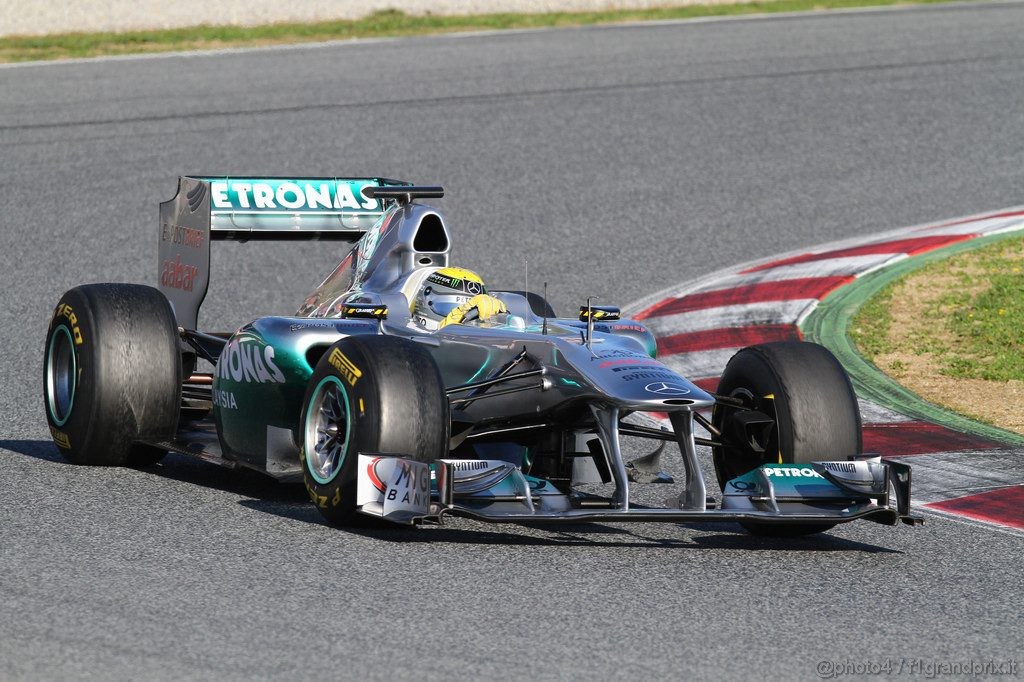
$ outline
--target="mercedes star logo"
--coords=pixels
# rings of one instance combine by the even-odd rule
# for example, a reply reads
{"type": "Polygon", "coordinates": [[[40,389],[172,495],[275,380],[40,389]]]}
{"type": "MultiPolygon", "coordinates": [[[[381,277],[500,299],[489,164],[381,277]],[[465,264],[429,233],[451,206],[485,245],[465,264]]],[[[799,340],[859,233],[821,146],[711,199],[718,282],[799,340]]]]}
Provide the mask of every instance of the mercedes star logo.
{"type": "Polygon", "coordinates": [[[645,386],[646,391],[660,395],[671,396],[684,395],[690,393],[690,389],[684,386],[677,384],[662,382],[655,382],[645,386]]]}
{"type": "Polygon", "coordinates": [[[475,295],[481,293],[481,285],[476,282],[468,281],[466,284],[466,289],[468,293],[475,295]]]}

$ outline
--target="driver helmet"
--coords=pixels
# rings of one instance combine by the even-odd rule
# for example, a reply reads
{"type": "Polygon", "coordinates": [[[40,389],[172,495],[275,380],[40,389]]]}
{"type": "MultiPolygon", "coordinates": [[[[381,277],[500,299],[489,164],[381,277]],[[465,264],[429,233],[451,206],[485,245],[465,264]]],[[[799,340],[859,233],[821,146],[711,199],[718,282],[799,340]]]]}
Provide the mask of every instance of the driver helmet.
{"type": "Polygon", "coordinates": [[[453,310],[477,295],[487,293],[485,284],[480,276],[471,270],[457,267],[444,267],[432,273],[424,280],[414,301],[413,320],[422,327],[432,330],[438,329],[440,323],[453,310]]]}

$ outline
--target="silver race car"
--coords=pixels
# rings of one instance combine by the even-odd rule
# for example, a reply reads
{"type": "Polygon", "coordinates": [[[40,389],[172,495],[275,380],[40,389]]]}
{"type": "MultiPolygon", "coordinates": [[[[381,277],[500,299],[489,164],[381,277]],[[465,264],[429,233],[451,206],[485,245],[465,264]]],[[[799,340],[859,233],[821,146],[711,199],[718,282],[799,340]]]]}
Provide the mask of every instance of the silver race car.
{"type": "Polygon", "coordinates": [[[367,516],[404,524],[439,521],[449,514],[494,522],[729,521],[761,534],[812,534],[858,518],[891,525],[920,522],[910,511],[910,467],[861,450],[861,422],[850,380],[824,347],[802,342],[766,344],[742,349],[731,359],[713,395],[658,361],[655,337],[638,321],[621,319],[618,309],[584,302],[575,317],[558,318],[543,296],[528,291],[488,291],[481,278],[448,262],[453,244],[445,218],[420,200],[443,196],[443,190],[379,178],[338,179],[181,177],[175,198],[160,205],[158,288],[121,284],[84,284],[62,295],[46,336],[44,381],[45,406],[51,434],[61,453],[73,463],[147,466],[172,450],[229,467],[249,467],[279,479],[303,480],[313,502],[328,521],[341,526],[367,516]],[[337,240],[355,243],[348,255],[292,315],[261,317],[233,332],[200,331],[196,321],[209,284],[211,243],[220,240],[337,240]],[[661,508],[635,504],[631,486],[669,481],[654,456],[627,463],[619,441],[623,435],[677,444],[685,475],[676,494],[661,508]],[[697,458],[697,445],[711,447],[721,495],[709,495],[697,458]]]}

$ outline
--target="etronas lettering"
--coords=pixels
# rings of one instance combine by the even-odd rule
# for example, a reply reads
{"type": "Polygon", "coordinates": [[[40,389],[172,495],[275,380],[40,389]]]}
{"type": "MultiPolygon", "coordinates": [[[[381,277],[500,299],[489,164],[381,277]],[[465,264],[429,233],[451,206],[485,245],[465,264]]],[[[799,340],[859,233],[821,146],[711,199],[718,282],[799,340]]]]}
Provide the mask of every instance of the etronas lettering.
{"type": "Polygon", "coordinates": [[[161,284],[166,287],[191,292],[193,289],[195,279],[198,273],[198,267],[193,265],[186,264],[182,264],[180,255],[173,261],[165,261],[163,265],[163,270],[161,276],[161,284]]]}
{"type": "Polygon", "coordinates": [[[248,383],[285,383],[285,377],[274,361],[275,351],[272,346],[265,346],[253,340],[240,341],[233,338],[224,348],[217,363],[217,375],[219,379],[248,383]]]}
{"type": "Polygon", "coordinates": [[[380,203],[375,199],[363,196],[360,191],[362,187],[358,183],[337,182],[227,180],[210,182],[212,207],[215,211],[235,210],[246,211],[309,211],[324,210],[379,211],[380,203]]]}
{"type": "Polygon", "coordinates": [[[83,338],[78,323],[77,317],[70,305],[62,303],[57,308],[55,312],[55,317],[63,317],[67,319],[71,326],[72,335],[77,346],[83,344],[83,338]]]}
{"type": "Polygon", "coordinates": [[[362,375],[362,371],[349,359],[339,350],[334,348],[328,358],[329,364],[337,370],[348,382],[351,386],[355,386],[356,382],[362,375]]]}

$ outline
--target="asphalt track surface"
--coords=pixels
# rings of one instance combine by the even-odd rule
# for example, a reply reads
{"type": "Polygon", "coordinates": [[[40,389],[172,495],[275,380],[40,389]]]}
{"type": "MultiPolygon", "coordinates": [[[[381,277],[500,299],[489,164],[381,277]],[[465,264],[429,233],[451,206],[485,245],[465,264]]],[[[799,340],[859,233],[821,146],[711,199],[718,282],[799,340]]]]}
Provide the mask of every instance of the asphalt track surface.
{"type": "MultiPolygon", "coordinates": [[[[592,525],[552,530],[454,520],[441,529],[345,532],[325,526],[298,488],[172,456],[150,470],[85,468],[60,462],[46,430],[40,391],[44,331],[62,290],[88,280],[156,282],[156,203],[173,195],[177,174],[386,175],[448,187],[447,209],[459,263],[482,270],[493,287],[521,287],[527,260],[531,288],[545,280],[555,307],[569,311],[590,295],[624,303],[724,266],[832,240],[1023,203],[1024,88],[1024,5],[1014,3],[768,19],[431,38],[206,56],[106,61],[0,69],[0,248],[4,258],[0,338],[4,377],[0,406],[0,677],[6,678],[323,678],[743,679],[763,675],[815,680],[818,661],[872,665],[1019,659],[1024,638],[1020,615],[1024,536],[933,515],[922,529],[853,524],[820,536],[790,541],[756,540],[727,525],[592,525]]],[[[215,247],[211,295],[201,319],[210,327],[232,328],[259,314],[291,311],[340,253],[315,246],[227,245],[215,247]]]]}

